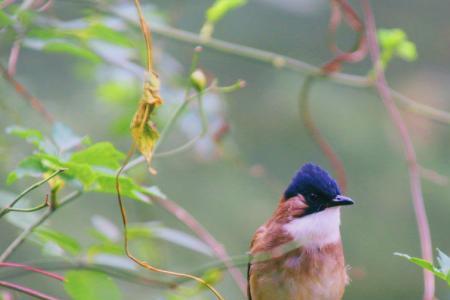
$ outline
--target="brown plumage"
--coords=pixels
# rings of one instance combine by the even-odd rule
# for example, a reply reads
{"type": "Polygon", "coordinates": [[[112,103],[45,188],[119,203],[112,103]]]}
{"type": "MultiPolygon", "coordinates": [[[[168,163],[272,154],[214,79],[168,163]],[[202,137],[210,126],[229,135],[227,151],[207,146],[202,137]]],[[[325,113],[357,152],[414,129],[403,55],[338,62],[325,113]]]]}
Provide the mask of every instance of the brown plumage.
{"type": "Polygon", "coordinates": [[[250,300],[341,300],[348,280],[339,228],[340,224],[340,206],[353,204],[351,199],[340,195],[338,187],[327,173],[315,165],[307,164],[299,171],[270,219],[256,231],[250,246],[251,261],[248,266],[248,296],[250,300]],[[329,184],[324,192],[321,184],[325,178],[329,184]],[[301,191],[296,194],[291,192],[297,190],[301,191]]]}

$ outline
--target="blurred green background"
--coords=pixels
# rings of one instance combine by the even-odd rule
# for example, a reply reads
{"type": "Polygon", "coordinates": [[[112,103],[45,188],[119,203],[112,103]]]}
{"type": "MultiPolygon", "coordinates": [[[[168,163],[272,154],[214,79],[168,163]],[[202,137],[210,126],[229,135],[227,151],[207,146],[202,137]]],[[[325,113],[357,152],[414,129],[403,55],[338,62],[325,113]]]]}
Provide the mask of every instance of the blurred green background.
{"type": "MultiPolygon", "coordinates": [[[[329,169],[329,164],[309,137],[299,118],[298,96],[304,75],[240,57],[205,48],[200,57],[200,65],[209,76],[218,78],[222,86],[244,78],[247,88],[211,100],[212,111],[231,126],[220,152],[207,141],[190,151],[168,158],[155,159],[154,166],[158,171],[157,177],[148,175],[143,165],[132,172],[141,182],[156,184],[167,195],[191,213],[234,255],[245,254],[255,229],[270,216],[290,178],[301,164],[312,160],[329,169]]],[[[407,169],[398,135],[376,94],[371,90],[348,87],[320,79],[314,86],[311,96],[313,114],[319,127],[342,158],[348,174],[349,194],[356,202],[355,206],[343,210],[342,233],[352,281],[346,291],[345,299],[420,299],[422,294],[422,273],[419,268],[394,255],[397,251],[420,257],[419,240],[410,196],[407,169]]],[[[127,123],[139,97],[116,104],[99,97],[98,86],[106,78],[123,79],[139,90],[140,82],[117,70],[106,63],[103,71],[93,72],[90,63],[67,55],[43,53],[25,48],[21,53],[16,77],[37,96],[57,119],[81,135],[89,135],[93,141],[110,141],[126,153],[131,140],[126,132],[127,123]]],[[[417,47],[420,59],[412,63],[395,60],[389,65],[387,76],[391,86],[418,101],[450,111],[450,18],[450,2],[440,0],[420,1],[416,0],[392,1],[372,1],[378,28],[402,28],[417,47]]],[[[213,37],[290,56],[320,66],[331,57],[327,44],[328,0],[255,0],[227,15],[216,27],[213,37]]],[[[88,233],[93,215],[106,216],[120,226],[120,221],[115,196],[89,193],[51,217],[51,226],[86,243],[91,239],[88,233]]],[[[404,115],[414,140],[421,165],[450,177],[449,142],[449,126],[433,122],[405,111],[404,115]]],[[[423,190],[435,247],[450,254],[449,217],[450,213],[449,188],[423,179],[423,190]]],[[[198,33],[204,20],[204,12],[213,1],[144,0],[171,26],[198,33]]],[[[0,122],[2,130],[13,123],[50,132],[49,127],[13,90],[5,81],[0,80],[0,122]]],[[[158,71],[168,73],[170,78],[186,78],[192,55],[193,45],[154,34],[158,71]]],[[[12,186],[3,184],[8,173],[33,150],[19,139],[0,134],[0,184],[2,191],[19,192],[33,180],[24,180],[12,186]]],[[[163,242],[158,247],[159,263],[171,269],[189,272],[215,259],[163,242]]],[[[185,227],[159,207],[127,201],[131,221],[157,221],[188,232],[185,227]]],[[[65,20],[76,19],[96,6],[88,1],[56,1],[50,13],[65,20]]],[[[165,291],[120,282],[126,299],[164,299],[165,291]]],[[[166,150],[182,144],[196,119],[193,107],[162,148],[166,150]]],[[[41,260],[43,256],[36,245],[27,242],[10,258],[15,261],[41,260]]],[[[165,80],[162,94],[170,106],[183,100],[177,80],[165,80]]],[[[224,279],[217,287],[228,299],[242,299],[241,293],[225,272],[224,279]]],[[[31,275],[20,278],[18,282],[56,293],[54,284],[31,275]]],[[[2,220],[0,230],[0,250],[18,234],[18,229],[2,220]]],[[[368,60],[355,66],[346,66],[344,71],[364,75],[368,72],[368,60]]],[[[345,29],[339,32],[339,44],[344,48],[353,43],[353,35],[345,29]]],[[[11,41],[0,40],[0,62],[6,64],[11,41]]],[[[438,299],[450,299],[450,289],[444,282],[437,282],[438,299]]],[[[350,1],[358,8],[358,1],[350,1]]]]}

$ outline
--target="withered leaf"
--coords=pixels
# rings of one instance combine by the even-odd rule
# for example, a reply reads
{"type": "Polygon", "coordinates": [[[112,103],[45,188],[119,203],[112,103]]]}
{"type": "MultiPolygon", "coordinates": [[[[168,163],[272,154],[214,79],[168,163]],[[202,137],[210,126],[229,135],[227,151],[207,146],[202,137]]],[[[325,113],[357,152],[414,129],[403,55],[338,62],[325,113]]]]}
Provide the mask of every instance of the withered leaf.
{"type": "Polygon", "coordinates": [[[153,73],[144,85],[144,92],[139,104],[138,108],[133,118],[131,125],[131,133],[134,141],[137,147],[146,160],[150,171],[154,173],[153,169],[151,167],[151,163],[152,155],[155,144],[159,137],[159,134],[155,124],[153,123],[152,118],[156,108],[161,105],[163,101],[159,94],[159,80],[157,74],[153,73]]]}

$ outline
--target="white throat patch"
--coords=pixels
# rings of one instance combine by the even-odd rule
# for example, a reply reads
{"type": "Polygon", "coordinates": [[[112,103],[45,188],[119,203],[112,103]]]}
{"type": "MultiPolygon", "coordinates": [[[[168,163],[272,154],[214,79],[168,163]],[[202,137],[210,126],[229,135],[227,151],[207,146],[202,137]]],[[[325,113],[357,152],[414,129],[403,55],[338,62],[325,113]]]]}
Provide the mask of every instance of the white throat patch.
{"type": "Polygon", "coordinates": [[[328,208],[323,211],[292,220],[287,224],[282,227],[294,238],[294,239],[300,246],[307,247],[321,247],[336,242],[340,240],[340,207],[334,207],[332,208],[328,208]]]}

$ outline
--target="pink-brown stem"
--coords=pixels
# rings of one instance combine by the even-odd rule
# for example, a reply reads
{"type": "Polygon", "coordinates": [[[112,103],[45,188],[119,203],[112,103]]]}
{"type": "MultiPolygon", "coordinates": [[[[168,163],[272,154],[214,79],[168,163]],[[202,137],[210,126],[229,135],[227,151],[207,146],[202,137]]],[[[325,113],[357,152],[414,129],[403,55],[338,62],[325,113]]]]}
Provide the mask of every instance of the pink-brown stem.
{"type": "MultiPolygon", "coordinates": [[[[375,20],[370,5],[369,0],[362,0],[363,8],[365,16],[366,31],[370,55],[375,71],[375,86],[388,112],[391,119],[398,131],[404,147],[405,157],[408,164],[410,182],[410,186],[420,239],[422,255],[423,258],[429,261],[433,261],[432,246],[431,235],[422,193],[420,174],[420,168],[418,164],[413,143],[405,123],[401,115],[392,98],[391,91],[386,81],[379,57],[379,49],[378,45],[375,20]]],[[[433,300],[435,291],[435,280],[433,274],[429,271],[424,270],[424,291],[423,300],[433,300]]]]}
{"type": "Polygon", "coordinates": [[[16,73],[17,68],[17,64],[20,52],[21,46],[21,39],[17,39],[13,44],[13,45],[10,52],[8,63],[8,74],[10,77],[14,77],[16,73]]]}
{"type": "Polygon", "coordinates": [[[315,123],[309,105],[309,100],[310,90],[313,83],[314,77],[308,76],[305,80],[302,87],[300,94],[300,112],[304,125],[308,131],[311,137],[319,147],[331,165],[333,172],[337,179],[339,185],[343,193],[346,194],[347,190],[347,178],[345,169],[344,165],[342,161],[329,142],[328,142],[315,123]]]}
{"type": "Polygon", "coordinates": [[[243,294],[246,295],[246,281],[243,276],[241,272],[234,266],[231,259],[229,255],[223,246],[215,239],[213,235],[208,232],[193,216],[175,202],[169,199],[165,198],[156,197],[152,197],[152,200],[160,205],[170,213],[180,220],[182,222],[189,228],[202,240],[208,245],[219,259],[223,262],[233,279],[239,287],[243,294]]]}
{"type": "Polygon", "coordinates": [[[54,297],[27,287],[17,284],[5,281],[0,281],[0,286],[23,293],[38,299],[47,300],[59,300],[59,298],[54,297]]]}
{"type": "Polygon", "coordinates": [[[0,65],[0,73],[8,83],[12,85],[15,88],[16,92],[29,102],[33,109],[40,113],[46,121],[50,123],[54,123],[54,118],[47,110],[39,99],[34,96],[19,82],[12,76],[11,76],[6,68],[0,65]]]}
{"type": "Polygon", "coordinates": [[[60,281],[64,281],[64,277],[60,275],[55,273],[49,272],[45,270],[31,266],[19,263],[11,262],[0,262],[0,267],[18,268],[37,273],[60,281]]]}

